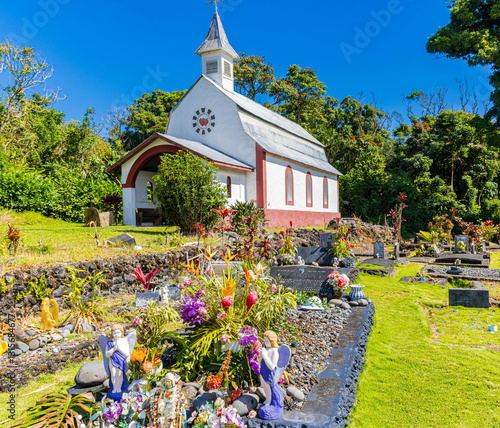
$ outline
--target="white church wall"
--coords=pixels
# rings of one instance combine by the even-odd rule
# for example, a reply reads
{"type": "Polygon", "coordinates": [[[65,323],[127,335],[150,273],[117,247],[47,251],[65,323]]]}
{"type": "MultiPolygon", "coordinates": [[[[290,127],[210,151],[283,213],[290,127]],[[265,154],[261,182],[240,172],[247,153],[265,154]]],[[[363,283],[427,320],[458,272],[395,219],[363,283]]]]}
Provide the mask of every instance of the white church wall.
{"type": "Polygon", "coordinates": [[[267,209],[274,210],[305,211],[328,212],[338,212],[338,202],[337,179],[335,175],[309,167],[272,155],[268,153],[266,157],[267,189],[267,209]],[[287,165],[292,168],[293,176],[293,197],[294,201],[293,205],[286,205],[286,182],[285,178],[287,165]],[[308,207],[306,203],[306,178],[308,171],[311,175],[312,179],[312,207],[308,207]],[[328,195],[329,199],[328,208],[323,208],[323,180],[326,175],[328,182],[328,195]]]}
{"type": "Polygon", "coordinates": [[[168,135],[200,142],[210,147],[225,153],[234,158],[250,165],[255,165],[255,147],[253,142],[243,130],[241,124],[236,104],[227,97],[210,82],[202,77],[172,112],[167,130],[168,135]],[[215,125],[212,132],[204,134],[195,132],[197,127],[193,127],[194,117],[201,108],[210,109],[215,117],[215,125]]]}
{"type": "Polygon", "coordinates": [[[122,188],[123,206],[123,225],[136,225],[135,206],[136,201],[135,200],[135,188],[122,188]]]}
{"type": "Polygon", "coordinates": [[[245,201],[245,197],[246,177],[245,173],[246,172],[228,168],[219,167],[216,177],[217,181],[221,183],[225,188],[227,184],[227,177],[231,177],[231,198],[228,198],[228,205],[234,204],[237,201],[245,201]]]}

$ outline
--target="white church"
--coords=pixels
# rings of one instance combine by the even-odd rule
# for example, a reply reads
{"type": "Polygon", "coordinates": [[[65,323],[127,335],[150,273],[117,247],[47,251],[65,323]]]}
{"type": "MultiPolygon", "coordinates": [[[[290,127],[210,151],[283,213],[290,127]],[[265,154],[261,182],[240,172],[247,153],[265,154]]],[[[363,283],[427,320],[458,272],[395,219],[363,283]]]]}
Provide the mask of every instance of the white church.
{"type": "Polygon", "coordinates": [[[293,222],[293,226],[320,226],[339,216],[339,172],[327,161],[322,144],[299,125],[234,91],[233,61],[239,57],[228,41],[216,8],[205,42],[195,52],[202,57],[202,74],[171,112],[165,133],[155,133],[109,168],[108,172],[121,170],[123,199],[123,220],[125,225],[136,225],[138,213],[151,211],[156,207],[150,196],[161,155],[184,150],[205,158],[214,163],[218,167],[217,180],[227,187],[228,203],[254,200],[259,208],[264,208],[269,227],[284,227],[293,222]]]}

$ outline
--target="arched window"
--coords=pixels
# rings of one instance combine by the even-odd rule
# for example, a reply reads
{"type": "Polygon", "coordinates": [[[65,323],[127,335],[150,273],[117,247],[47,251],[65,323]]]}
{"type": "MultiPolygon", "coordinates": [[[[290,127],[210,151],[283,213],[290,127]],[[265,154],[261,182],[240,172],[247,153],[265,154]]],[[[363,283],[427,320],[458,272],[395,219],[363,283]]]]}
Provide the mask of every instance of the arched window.
{"type": "Polygon", "coordinates": [[[227,190],[227,194],[228,198],[231,198],[232,196],[231,181],[231,177],[229,176],[227,176],[226,182],[227,190]]]}
{"type": "Polygon", "coordinates": [[[294,205],[294,200],[293,179],[293,172],[290,166],[287,166],[286,171],[286,201],[286,205],[294,205]]]}
{"type": "Polygon", "coordinates": [[[150,202],[154,202],[154,195],[153,191],[154,189],[154,185],[152,181],[149,181],[147,184],[147,201],[150,202]]]}
{"type": "Polygon", "coordinates": [[[329,201],[328,200],[328,180],[326,176],[325,176],[323,180],[323,208],[328,208],[329,201]]]}
{"type": "Polygon", "coordinates": [[[313,205],[312,185],[312,177],[309,171],[306,175],[306,206],[308,207],[312,207],[313,205]]]}

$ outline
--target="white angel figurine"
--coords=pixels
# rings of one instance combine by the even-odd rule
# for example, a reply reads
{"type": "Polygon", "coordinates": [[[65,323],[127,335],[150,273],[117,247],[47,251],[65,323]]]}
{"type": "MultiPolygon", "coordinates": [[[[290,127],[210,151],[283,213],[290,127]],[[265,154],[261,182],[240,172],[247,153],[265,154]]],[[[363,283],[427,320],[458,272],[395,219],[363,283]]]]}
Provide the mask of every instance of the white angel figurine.
{"type": "Polygon", "coordinates": [[[129,386],[126,374],[128,367],[127,363],[130,362],[130,358],[136,341],[136,334],[134,330],[124,338],[124,330],[122,325],[115,323],[112,327],[112,340],[108,340],[107,335],[101,335],[99,341],[103,355],[105,369],[110,378],[110,387],[108,396],[116,401],[120,400],[123,393],[127,392],[129,386]]]}

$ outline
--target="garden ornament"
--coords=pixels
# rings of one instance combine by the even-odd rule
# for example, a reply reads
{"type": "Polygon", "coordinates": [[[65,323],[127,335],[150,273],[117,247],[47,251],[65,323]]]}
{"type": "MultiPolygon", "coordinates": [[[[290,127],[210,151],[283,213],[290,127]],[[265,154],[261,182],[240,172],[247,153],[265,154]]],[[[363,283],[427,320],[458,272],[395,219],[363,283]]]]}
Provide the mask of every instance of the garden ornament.
{"type": "Polygon", "coordinates": [[[290,359],[291,353],[291,349],[286,345],[282,345],[278,348],[277,334],[269,330],[264,333],[264,341],[266,349],[262,349],[261,354],[262,359],[260,368],[261,374],[261,385],[264,390],[266,398],[265,402],[260,408],[258,413],[260,418],[265,420],[280,419],[283,415],[283,403],[284,397],[279,382],[290,359]]]}
{"type": "Polygon", "coordinates": [[[57,326],[59,313],[57,302],[53,299],[47,297],[42,300],[41,307],[42,311],[41,316],[41,323],[40,328],[43,332],[43,330],[50,330],[57,326]]]}
{"type": "Polygon", "coordinates": [[[104,367],[110,379],[110,386],[108,396],[116,401],[120,401],[123,393],[127,393],[129,386],[126,374],[128,367],[127,363],[130,362],[130,357],[136,342],[136,333],[134,330],[124,338],[124,330],[122,325],[115,323],[112,327],[112,340],[108,340],[108,336],[104,335],[100,336],[99,341],[103,356],[104,367]]]}

